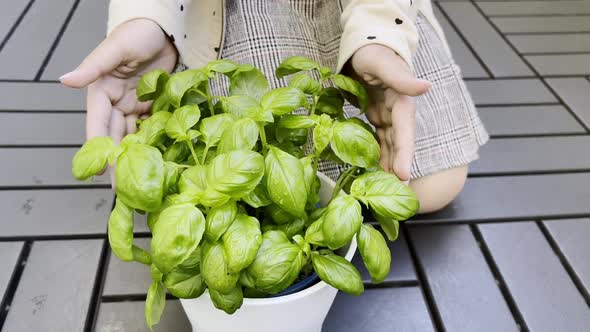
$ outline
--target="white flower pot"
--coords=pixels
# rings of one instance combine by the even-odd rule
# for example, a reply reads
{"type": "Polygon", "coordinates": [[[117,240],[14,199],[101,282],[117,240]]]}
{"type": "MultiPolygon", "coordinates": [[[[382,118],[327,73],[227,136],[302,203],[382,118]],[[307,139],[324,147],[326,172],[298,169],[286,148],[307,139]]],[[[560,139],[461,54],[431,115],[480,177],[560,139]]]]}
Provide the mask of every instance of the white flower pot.
{"type": "MultiPolygon", "coordinates": [[[[325,318],[338,291],[321,280],[316,284],[299,292],[280,297],[255,299],[245,298],[241,308],[231,316],[213,306],[208,291],[196,299],[180,300],[192,326],[194,332],[230,332],[234,331],[247,332],[320,332],[325,318]]],[[[321,181],[320,196],[321,204],[326,204],[330,199],[335,183],[325,175],[317,173],[321,181]]],[[[350,245],[339,250],[338,253],[344,256],[348,261],[352,260],[357,247],[355,238],[350,245]]]]}

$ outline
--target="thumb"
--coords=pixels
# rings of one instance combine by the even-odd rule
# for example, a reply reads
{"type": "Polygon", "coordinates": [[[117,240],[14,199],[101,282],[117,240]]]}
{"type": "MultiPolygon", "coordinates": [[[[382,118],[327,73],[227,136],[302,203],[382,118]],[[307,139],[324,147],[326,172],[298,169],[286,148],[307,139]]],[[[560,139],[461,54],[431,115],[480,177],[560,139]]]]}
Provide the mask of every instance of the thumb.
{"type": "Polygon", "coordinates": [[[400,94],[411,96],[418,96],[427,92],[430,88],[432,84],[426,80],[416,78],[407,63],[398,55],[395,52],[391,51],[391,53],[382,53],[373,63],[372,68],[374,73],[373,74],[381,80],[386,88],[390,88],[400,94]]]}
{"type": "Polygon", "coordinates": [[[124,58],[124,49],[119,43],[114,34],[109,36],[99,44],[97,48],[88,55],[77,68],[72,71],[61,76],[60,79],[61,83],[69,87],[76,88],[82,88],[92,83],[104,75],[108,74],[119,66],[122,62],[124,58]]]}

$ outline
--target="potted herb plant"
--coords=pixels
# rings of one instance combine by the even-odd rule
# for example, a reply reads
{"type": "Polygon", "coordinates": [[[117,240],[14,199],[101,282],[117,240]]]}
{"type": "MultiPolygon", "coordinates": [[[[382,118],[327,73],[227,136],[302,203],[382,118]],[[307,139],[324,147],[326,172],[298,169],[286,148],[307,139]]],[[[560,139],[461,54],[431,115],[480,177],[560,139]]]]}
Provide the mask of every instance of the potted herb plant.
{"type": "Polygon", "coordinates": [[[147,293],[145,312],[148,328],[157,324],[163,311],[167,292],[180,299],[196,332],[229,331],[239,326],[240,331],[319,331],[338,290],[359,296],[364,290],[360,274],[350,262],[357,246],[374,283],[382,282],[390,271],[391,257],[384,237],[369,224],[362,224],[361,203],[370,209],[389,240],[395,241],[399,222],[413,216],[419,207],[414,193],[393,175],[382,171],[378,165],[380,149],[371,127],[357,119],[345,119],[343,115],[344,100],[355,102],[364,112],[368,103],[367,93],[360,83],[303,57],[290,57],[275,70],[279,78],[292,75],[289,86],[270,90],[266,77],[255,67],[224,60],[213,61],[201,69],[193,69],[171,75],[158,69],[148,73],[138,82],[137,95],[140,101],[152,101],[152,115],[139,123],[139,129],[116,146],[109,137],[98,137],[87,141],[74,157],[72,170],[75,177],[83,181],[101,172],[107,164],[115,166],[117,200],[108,222],[108,235],[112,251],[121,260],[138,262],[150,266],[153,282],[147,293]],[[150,252],[133,244],[133,212],[145,213],[152,236],[150,252]],[[317,171],[319,160],[330,160],[344,165],[344,170],[336,183],[317,171]],[[229,96],[211,96],[209,82],[220,75],[228,76],[229,96]]]}

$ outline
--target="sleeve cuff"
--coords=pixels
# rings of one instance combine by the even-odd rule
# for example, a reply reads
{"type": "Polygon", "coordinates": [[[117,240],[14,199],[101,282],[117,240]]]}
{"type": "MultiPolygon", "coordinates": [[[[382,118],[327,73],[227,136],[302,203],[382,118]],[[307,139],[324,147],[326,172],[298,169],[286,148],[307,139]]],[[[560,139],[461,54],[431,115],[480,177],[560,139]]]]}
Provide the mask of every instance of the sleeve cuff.
{"type": "Polygon", "coordinates": [[[110,34],[114,28],[121,24],[131,20],[140,18],[151,19],[159,25],[173,41],[180,54],[184,54],[184,50],[183,37],[185,33],[184,18],[187,9],[177,1],[169,0],[111,0],[109,8],[109,14],[107,34],[110,34]]]}

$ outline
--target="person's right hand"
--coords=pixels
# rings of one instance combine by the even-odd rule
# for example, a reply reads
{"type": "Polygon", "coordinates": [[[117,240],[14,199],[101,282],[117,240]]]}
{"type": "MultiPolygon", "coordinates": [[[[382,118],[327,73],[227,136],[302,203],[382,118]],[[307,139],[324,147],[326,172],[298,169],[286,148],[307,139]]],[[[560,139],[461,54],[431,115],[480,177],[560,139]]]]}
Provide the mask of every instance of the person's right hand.
{"type": "Polygon", "coordinates": [[[81,88],[88,86],[86,127],[87,139],[99,136],[111,136],[115,143],[119,143],[126,134],[135,132],[137,118],[149,111],[150,104],[137,101],[136,95],[136,87],[141,76],[151,70],[157,68],[172,71],[177,61],[178,55],[176,49],[160,27],[154,21],[147,19],[135,19],[120,25],[89,55],[82,62],[75,70],[60,77],[60,81],[68,87],[81,88]]]}

